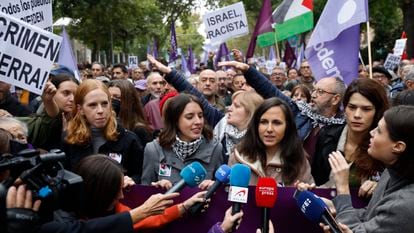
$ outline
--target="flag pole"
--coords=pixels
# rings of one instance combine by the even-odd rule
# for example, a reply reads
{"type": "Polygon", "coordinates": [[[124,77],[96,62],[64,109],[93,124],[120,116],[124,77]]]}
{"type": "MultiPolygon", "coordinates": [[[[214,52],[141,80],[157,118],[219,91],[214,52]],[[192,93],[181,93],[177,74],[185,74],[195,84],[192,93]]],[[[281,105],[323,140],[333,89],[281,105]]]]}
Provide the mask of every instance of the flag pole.
{"type": "Polygon", "coordinates": [[[280,62],[281,62],[279,50],[278,46],[278,42],[277,38],[276,31],[274,31],[275,46],[276,50],[276,56],[277,60],[276,63],[278,66],[280,62]]]}
{"type": "Polygon", "coordinates": [[[369,70],[369,78],[371,79],[373,78],[372,73],[372,64],[371,47],[371,42],[370,44],[371,39],[370,34],[370,25],[369,20],[366,22],[367,26],[367,34],[368,50],[368,54],[369,70]]]}

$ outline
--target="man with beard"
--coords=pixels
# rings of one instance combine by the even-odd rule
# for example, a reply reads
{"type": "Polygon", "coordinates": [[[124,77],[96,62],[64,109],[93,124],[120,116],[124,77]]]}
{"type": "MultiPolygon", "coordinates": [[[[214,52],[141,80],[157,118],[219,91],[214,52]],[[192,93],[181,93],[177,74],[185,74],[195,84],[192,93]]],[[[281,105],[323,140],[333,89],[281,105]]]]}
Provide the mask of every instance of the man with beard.
{"type": "Polygon", "coordinates": [[[160,109],[159,104],[160,106],[160,99],[163,94],[164,96],[166,86],[166,82],[162,76],[157,72],[152,72],[147,79],[147,89],[149,92],[149,94],[143,97],[141,100],[143,104],[146,117],[151,128],[155,131],[159,130],[163,128],[163,126],[160,109]]]}
{"type": "Polygon", "coordinates": [[[315,80],[313,76],[312,77],[312,72],[309,65],[308,61],[303,61],[301,64],[300,68],[299,70],[301,75],[300,78],[300,83],[303,84],[308,87],[311,92],[314,88],[314,84],[315,80]]]}
{"type": "Polygon", "coordinates": [[[157,72],[153,72],[148,76],[147,81],[147,91],[150,93],[145,96],[141,100],[144,107],[149,101],[159,98],[162,94],[163,95],[165,91],[165,87],[166,83],[163,77],[157,72]]]}
{"type": "Polygon", "coordinates": [[[231,93],[228,89],[226,84],[227,78],[227,74],[226,72],[222,70],[219,70],[215,72],[218,79],[218,90],[217,94],[219,97],[222,102],[223,100],[224,105],[227,106],[231,105],[232,100],[231,99],[231,93]]]}
{"type": "Polygon", "coordinates": [[[210,104],[219,110],[224,112],[225,108],[225,106],[217,94],[218,84],[217,76],[215,71],[208,69],[201,71],[199,77],[198,90],[203,94],[210,104]]]}

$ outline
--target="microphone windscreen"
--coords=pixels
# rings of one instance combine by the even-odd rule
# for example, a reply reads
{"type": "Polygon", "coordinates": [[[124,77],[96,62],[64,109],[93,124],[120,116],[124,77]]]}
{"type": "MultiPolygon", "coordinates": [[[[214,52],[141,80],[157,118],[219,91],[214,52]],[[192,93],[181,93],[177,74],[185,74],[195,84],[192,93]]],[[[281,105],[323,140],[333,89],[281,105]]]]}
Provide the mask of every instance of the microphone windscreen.
{"type": "Polygon", "coordinates": [[[248,187],[250,179],[251,173],[251,172],[250,168],[246,165],[237,163],[232,166],[230,176],[230,186],[244,187],[248,187]]]}
{"type": "Polygon", "coordinates": [[[297,204],[301,211],[307,218],[313,222],[318,224],[320,221],[321,217],[326,210],[327,206],[320,197],[313,193],[309,191],[296,191],[300,193],[296,194],[295,194],[294,198],[296,199],[297,204]]]}
{"type": "Polygon", "coordinates": [[[259,207],[272,208],[275,204],[277,197],[277,193],[278,193],[276,181],[274,178],[268,177],[260,177],[258,180],[256,188],[256,205],[259,207]]]}
{"type": "Polygon", "coordinates": [[[231,169],[228,165],[224,164],[220,166],[215,173],[215,179],[222,183],[227,184],[229,181],[230,177],[231,169]]]}
{"type": "Polygon", "coordinates": [[[197,162],[193,162],[185,167],[181,170],[180,175],[185,182],[187,186],[191,187],[195,187],[202,182],[205,178],[207,173],[205,169],[200,163],[196,161],[197,162]]]}

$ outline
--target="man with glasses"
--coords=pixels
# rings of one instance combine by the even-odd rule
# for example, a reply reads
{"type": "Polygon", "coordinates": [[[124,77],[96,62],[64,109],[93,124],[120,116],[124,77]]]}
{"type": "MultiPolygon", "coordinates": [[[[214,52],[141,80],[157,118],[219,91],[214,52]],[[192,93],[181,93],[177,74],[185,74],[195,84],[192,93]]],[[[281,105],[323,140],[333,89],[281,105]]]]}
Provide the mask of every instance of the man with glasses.
{"type": "Polygon", "coordinates": [[[312,72],[309,65],[308,61],[303,61],[301,64],[300,69],[300,71],[299,69],[301,75],[300,78],[300,83],[303,84],[308,87],[311,92],[314,88],[314,84],[315,80],[313,76],[312,77],[312,72]]]}
{"type": "Polygon", "coordinates": [[[283,91],[284,89],[284,85],[287,79],[286,74],[286,73],[282,67],[276,66],[277,67],[273,68],[270,78],[270,80],[279,90],[283,91]]]}

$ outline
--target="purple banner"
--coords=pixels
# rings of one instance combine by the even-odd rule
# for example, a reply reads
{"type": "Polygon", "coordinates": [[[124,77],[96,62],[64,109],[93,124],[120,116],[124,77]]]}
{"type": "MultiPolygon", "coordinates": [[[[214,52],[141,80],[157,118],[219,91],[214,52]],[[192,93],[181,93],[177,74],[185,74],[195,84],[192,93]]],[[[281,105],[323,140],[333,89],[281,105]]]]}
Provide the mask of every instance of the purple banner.
{"type": "MultiPolygon", "coordinates": [[[[323,231],[315,224],[306,219],[297,206],[295,201],[292,196],[295,190],[294,188],[278,188],[278,197],[275,206],[270,212],[270,216],[275,228],[275,232],[280,233],[320,233],[323,231]]],[[[177,221],[170,223],[162,229],[157,229],[156,232],[174,233],[191,232],[208,232],[211,226],[217,222],[222,221],[226,209],[232,205],[227,199],[227,194],[226,189],[222,187],[216,193],[211,200],[209,207],[206,212],[193,216],[187,216],[177,221]]],[[[261,209],[255,206],[255,187],[249,187],[248,203],[243,205],[242,209],[244,213],[243,219],[239,229],[235,232],[244,233],[249,233],[256,232],[256,228],[260,228],[261,220],[261,209]]],[[[133,208],[143,203],[147,198],[153,194],[160,192],[160,190],[153,187],[136,185],[128,191],[124,192],[125,200],[124,198],[123,203],[133,208]]],[[[188,198],[198,191],[198,189],[185,188],[181,193],[180,197],[175,200],[175,203],[179,203],[188,198]]],[[[315,189],[311,191],[320,196],[330,199],[335,195],[335,190],[329,189],[315,189]]],[[[363,207],[367,204],[367,200],[357,199],[357,190],[351,191],[354,207],[359,208],[363,207]]]]}
{"type": "Polygon", "coordinates": [[[360,25],[356,25],[341,32],[335,40],[331,41],[321,42],[312,46],[308,45],[305,52],[306,53],[306,57],[312,69],[312,73],[317,80],[319,80],[325,77],[339,77],[344,80],[345,83],[348,84],[358,77],[358,61],[360,33],[360,25]]]}

